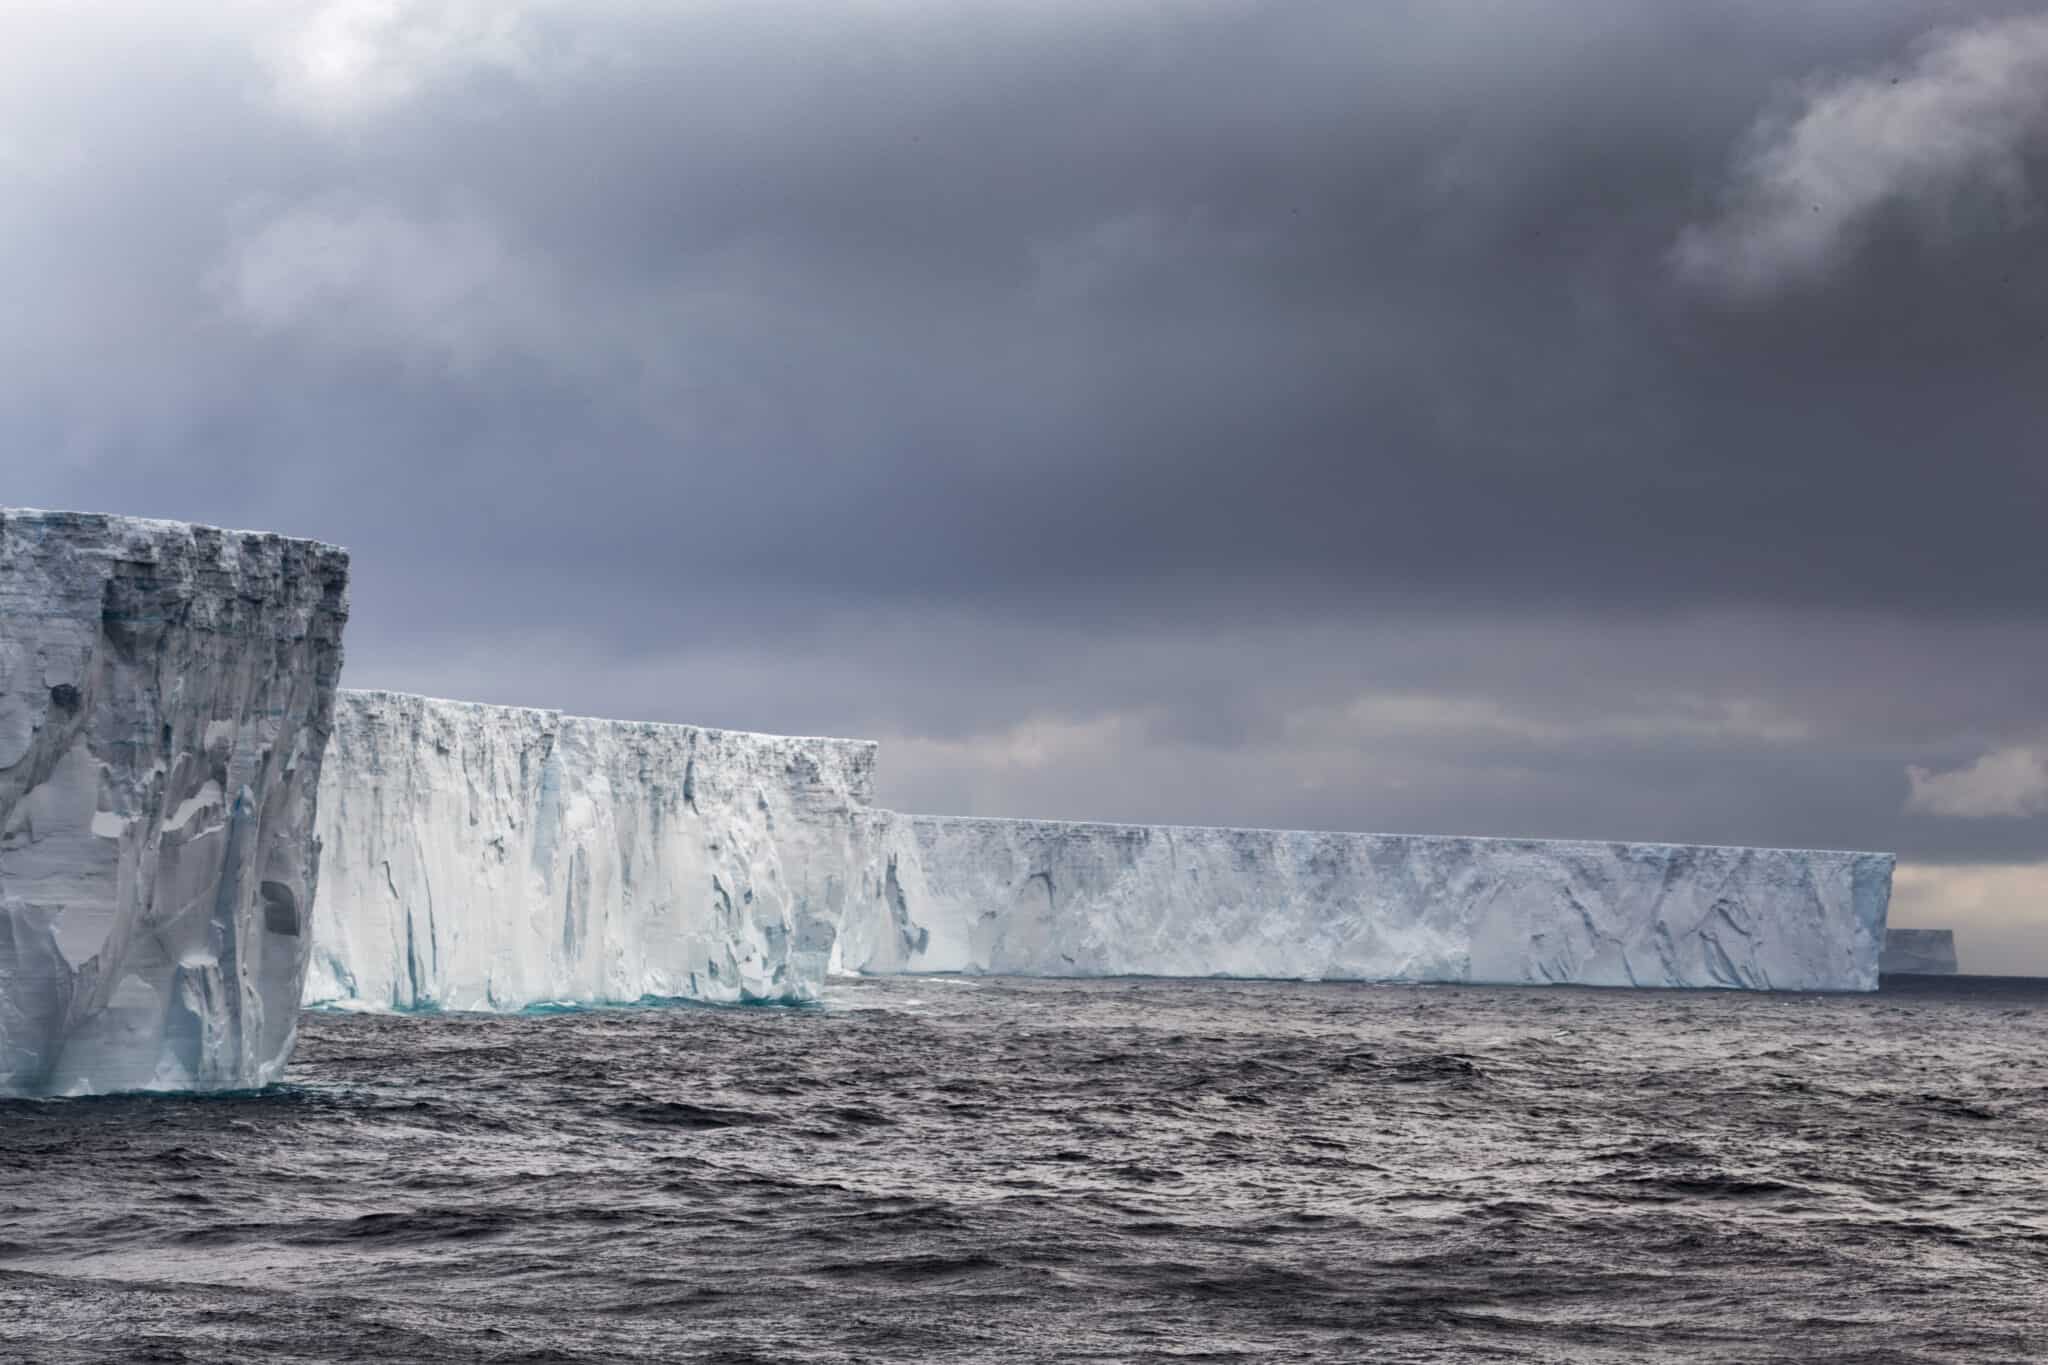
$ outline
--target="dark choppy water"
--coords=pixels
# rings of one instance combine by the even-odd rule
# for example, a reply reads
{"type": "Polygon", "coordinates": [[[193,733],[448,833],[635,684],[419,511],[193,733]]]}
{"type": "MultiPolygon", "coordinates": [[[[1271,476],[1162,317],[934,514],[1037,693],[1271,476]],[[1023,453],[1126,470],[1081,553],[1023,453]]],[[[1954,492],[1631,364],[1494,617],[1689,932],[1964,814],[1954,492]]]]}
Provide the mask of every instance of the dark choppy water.
{"type": "Polygon", "coordinates": [[[308,1016],[292,1086],[260,1096],[0,1104],[0,1356],[11,1361],[1085,1361],[1390,1360],[2022,1361],[2048,1359],[2048,983],[1918,982],[1871,997],[1146,982],[921,981],[840,983],[825,1010],[629,1010],[518,1018],[308,1016]]]}

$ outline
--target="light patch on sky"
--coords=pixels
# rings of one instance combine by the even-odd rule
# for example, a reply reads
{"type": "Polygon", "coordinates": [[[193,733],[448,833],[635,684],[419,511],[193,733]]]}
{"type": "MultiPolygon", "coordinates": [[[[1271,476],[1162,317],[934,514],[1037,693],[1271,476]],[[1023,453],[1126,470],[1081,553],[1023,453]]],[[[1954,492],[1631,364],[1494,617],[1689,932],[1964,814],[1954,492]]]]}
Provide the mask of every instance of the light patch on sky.
{"type": "Polygon", "coordinates": [[[563,12],[563,5],[525,0],[520,4],[480,3],[476,0],[327,0],[313,5],[279,7],[273,12],[291,18],[261,44],[273,74],[275,95],[285,107],[311,118],[343,125],[383,114],[426,91],[433,84],[481,74],[534,83],[589,53],[553,46],[540,21],[563,12]]]}
{"type": "Polygon", "coordinates": [[[1866,74],[1808,81],[1799,112],[1788,118],[1769,117],[1756,128],[1736,168],[1729,212],[1712,223],[1687,228],[1676,249],[1676,263],[1687,277],[1738,296],[1755,295],[1831,271],[1881,207],[1904,207],[1920,228],[1966,251],[1977,228],[2007,226],[2010,218],[2035,211],[2025,155],[2048,135],[2048,16],[2036,13],[1938,32],[1922,42],[1913,61],[1866,74]]]}
{"type": "Polygon", "coordinates": [[[559,311],[543,298],[538,269],[511,254],[486,220],[458,214],[435,220],[413,219],[376,204],[343,202],[295,207],[260,219],[239,239],[217,276],[227,315],[265,334],[312,334],[321,341],[403,356],[461,377],[472,377],[509,348],[553,349],[546,339],[559,311]]]}
{"type": "Polygon", "coordinates": [[[1958,818],[2021,818],[2048,813],[2048,751],[2032,746],[2018,746],[1988,753],[1966,766],[1940,773],[1917,765],[1909,766],[1908,811],[1958,818]]]}

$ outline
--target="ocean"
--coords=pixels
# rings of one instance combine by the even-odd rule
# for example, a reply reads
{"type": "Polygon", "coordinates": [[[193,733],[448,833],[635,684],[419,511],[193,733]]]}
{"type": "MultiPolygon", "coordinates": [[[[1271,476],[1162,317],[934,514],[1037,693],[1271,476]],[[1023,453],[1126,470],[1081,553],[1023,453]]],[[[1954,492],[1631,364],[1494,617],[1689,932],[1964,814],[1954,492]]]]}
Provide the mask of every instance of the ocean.
{"type": "Polygon", "coordinates": [[[430,1362],[2033,1361],[2048,1359],[2048,980],[1897,978],[1868,996],[1195,981],[835,980],[822,1008],[614,1008],[510,1016],[306,1014],[289,1084],[256,1094],[0,1102],[0,1358],[10,1362],[430,1362]]]}

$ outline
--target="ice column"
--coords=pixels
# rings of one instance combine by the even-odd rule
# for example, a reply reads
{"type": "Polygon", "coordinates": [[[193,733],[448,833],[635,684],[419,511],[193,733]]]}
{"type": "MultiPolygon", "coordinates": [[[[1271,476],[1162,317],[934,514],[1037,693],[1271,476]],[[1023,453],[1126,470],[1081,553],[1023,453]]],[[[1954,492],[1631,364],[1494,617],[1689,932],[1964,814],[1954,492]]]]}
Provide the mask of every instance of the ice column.
{"type": "Polygon", "coordinates": [[[292,1051],[318,870],[314,809],[347,620],[347,554],[336,547],[272,535],[99,515],[0,510],[0,1094],[81,1094],[133,1089],[216,1089],[260,1086],[278,1078],[292,1051]]]}

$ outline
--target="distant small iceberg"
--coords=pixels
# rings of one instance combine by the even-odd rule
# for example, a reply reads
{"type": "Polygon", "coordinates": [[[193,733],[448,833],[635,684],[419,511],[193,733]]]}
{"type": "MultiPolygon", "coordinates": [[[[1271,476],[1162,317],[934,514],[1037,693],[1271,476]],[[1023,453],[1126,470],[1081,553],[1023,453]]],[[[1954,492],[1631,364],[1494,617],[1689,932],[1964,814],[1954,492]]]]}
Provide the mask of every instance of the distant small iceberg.
{"type": "Polygon", "coordinates": [[[1959,969],[1953,929],[1886,929],[1880,963],[1880,972],[1886,975],[1903,974],[1947,975],[1957,973],[1959,969]]]}

